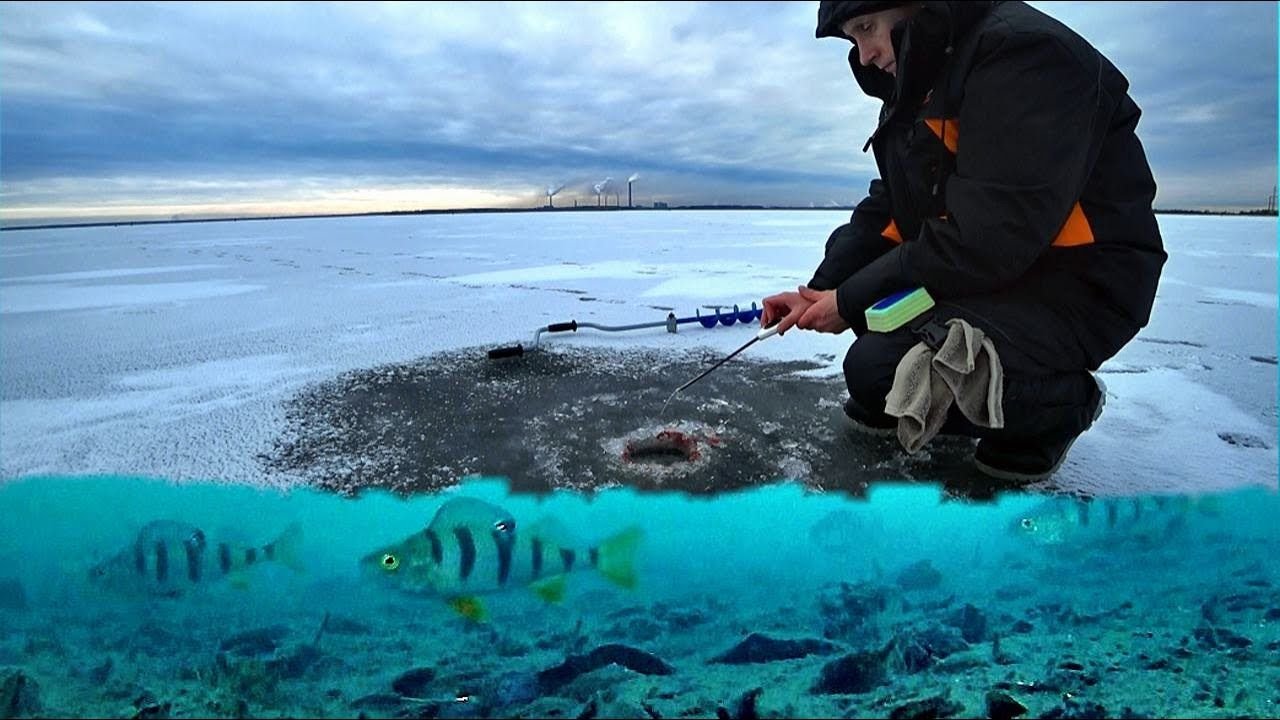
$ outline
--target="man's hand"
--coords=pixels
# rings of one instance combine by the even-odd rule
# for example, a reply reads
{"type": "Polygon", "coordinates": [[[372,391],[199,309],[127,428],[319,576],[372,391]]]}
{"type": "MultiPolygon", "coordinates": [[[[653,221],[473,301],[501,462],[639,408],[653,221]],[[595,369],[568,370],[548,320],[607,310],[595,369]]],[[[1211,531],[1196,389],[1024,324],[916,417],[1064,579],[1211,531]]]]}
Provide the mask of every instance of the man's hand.
{"type": "Polygon", "coordinates": [[[778,335],[782,335],[799,321],[801,317],[810,306],[810,301],[804,299],[799,292],[782,292],[763,299],[763,311],[761,317],[761,327],[766,328],[771,326],[776,322],[778,326],[778,335]]]}
{"type": "Polygon", "coordinates": [[[814,330],[827,333],[838,334],[850,328],[849,324],[839,315],[835,290],[818,291],[805,287],[800,287],[797,294],[808,304],[807,308],[794,324],[800,328],[814,330]]]}

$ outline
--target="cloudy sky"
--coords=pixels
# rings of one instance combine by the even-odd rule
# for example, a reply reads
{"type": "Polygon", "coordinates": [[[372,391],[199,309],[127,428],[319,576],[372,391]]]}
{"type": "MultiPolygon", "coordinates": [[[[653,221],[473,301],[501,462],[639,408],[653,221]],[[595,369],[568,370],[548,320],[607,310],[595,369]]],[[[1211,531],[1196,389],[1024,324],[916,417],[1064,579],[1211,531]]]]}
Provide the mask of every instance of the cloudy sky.
{"type": "MultiPolygon", "coordinates": [[[[371,211],[459,207],[537,207],[557,187],[556,206],[626,201],[629,177],[635,203],[826,206],[860,200],[875,167],[860,148],[875,124],[878,105],[861,94],[848,71],[846,41],[813,39],[817,2],[716,3],[85,3],[0,3],[0,220],[10,225],[49,221],[371,211]]],[[[1275,3],[1034,3],[1096,44],[1127,76],[1144,115],[1138,128],[1159,183],[1158,208],[1242,208],[1263,207],[1277,177],[1277,16],[1275,3]]]]}

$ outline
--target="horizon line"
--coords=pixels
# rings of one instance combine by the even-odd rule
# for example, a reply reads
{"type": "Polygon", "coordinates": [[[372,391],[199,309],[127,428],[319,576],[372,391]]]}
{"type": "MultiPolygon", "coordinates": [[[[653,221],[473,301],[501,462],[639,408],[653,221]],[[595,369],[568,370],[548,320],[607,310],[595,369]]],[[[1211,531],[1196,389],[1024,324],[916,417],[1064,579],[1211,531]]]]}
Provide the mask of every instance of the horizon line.
{"type": "MultiPolygon", "coordinates": [[[[29,225],[4,225],[0,218],[0,232],[6,231],[171,224],[280,220],[412,215],[550,212],[589,212],[701,210],[791,210],[814,211],[855,210],[857,205],[801,206],[783,205],[719,204],[667,205],[651,206],[590,205],[563,207],[542,206],[530,208],[459,208],[369,211],[363,212],[288,214],[282,215],[251,215],[220,217],[118,220],[107,220],[84,222],[54,222],[29,225]]],[[[1263,208],[1236,210],[1187,209],[1179,208],[1161,209],[1153,209],[1154,214],[1242,216],[1277,216],[1277,211],[1263,208]]]]}

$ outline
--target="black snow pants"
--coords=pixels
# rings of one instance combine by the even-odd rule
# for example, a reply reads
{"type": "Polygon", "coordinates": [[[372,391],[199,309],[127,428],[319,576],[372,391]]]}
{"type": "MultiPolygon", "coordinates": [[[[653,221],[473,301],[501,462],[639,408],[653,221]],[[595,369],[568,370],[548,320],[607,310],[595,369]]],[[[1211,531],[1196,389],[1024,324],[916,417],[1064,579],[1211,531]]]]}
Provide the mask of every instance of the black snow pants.
{"type": "MultiPolygon", "coordinates": [[[[895,420],[884,413],[886,397],[892,387],[895,371],[902,357],[932,331],[936,340],[946,336],[946,320],[959,317],[984,332],[992,342],[1001,361],[1004,378],[1003,395],[1004,429],[983,428],[970,423],[954,405],[939,434],[1018,441],[1057,439],[1076,436],[1088,428],[1093,420],[1095,383],[1071,337],[1064,336],[1046,345],[1042,335],[1033,355],[1018,348],[1019,343],[1001,331],[1000,306],[996,303],[941,303],[908,324],[888,333],[864,331],[848,350],[843,367],[850,398],[869,416],[889,425],[895,420]]],[[[1024,316],[1027,308],[1023,307],[1019,314],[1024,316]]]]}

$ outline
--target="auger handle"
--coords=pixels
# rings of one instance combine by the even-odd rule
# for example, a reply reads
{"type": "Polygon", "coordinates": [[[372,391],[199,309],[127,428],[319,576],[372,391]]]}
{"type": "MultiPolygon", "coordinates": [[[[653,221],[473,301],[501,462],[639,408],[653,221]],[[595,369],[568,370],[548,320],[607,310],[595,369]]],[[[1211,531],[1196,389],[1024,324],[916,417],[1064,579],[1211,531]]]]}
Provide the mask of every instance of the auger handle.
{"type": "Polygon", "coordinates": [[[494,359],[522,356],[525,352],[522,345],[518,344],[517,345],[503,348],[498,348],[488,351],[488,359],[494,359]]]}

